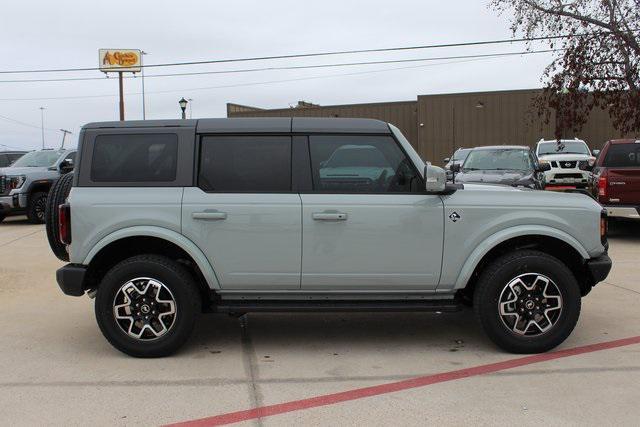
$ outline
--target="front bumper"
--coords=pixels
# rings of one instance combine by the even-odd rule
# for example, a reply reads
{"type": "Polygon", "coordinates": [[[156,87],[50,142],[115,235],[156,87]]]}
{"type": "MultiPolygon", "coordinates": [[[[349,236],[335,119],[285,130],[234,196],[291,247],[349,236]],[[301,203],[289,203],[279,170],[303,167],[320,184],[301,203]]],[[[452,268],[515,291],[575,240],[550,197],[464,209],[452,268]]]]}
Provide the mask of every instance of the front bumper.
{"type": "Polygon", "coordinates": [[[559,185],[571,185],[579,187],[586,187],[589,185],[590,173],[576,168],[564,168],[552,167],[552,169],[545,172],[545,179],[548,186],[559,185]]]}
{"type": "Polygon", "coordinates": [[[6,196],[0,196],[0,212],[5,215],[9,215],[15,213],[17,213],[24,210],[26,205],[25,198],[23,198],[20,193],[6,196]]]}
{"type": "Polygon", "coordinates": [[[605,210],[606,209],[608,217],[618,218],[622,218],[640,220],[640,206],[610,206],[604,205],[605,210]]]}
{"type": "Polygon", "coordinates": [[[87,270],[87,266],[76,264],[68,264],[57,270],[56,277],[57,282],[64,294],[72,296],[80,296],[84,295],[85,289],[85,282],[87,270]]]}
{"type": "Polygon", "coordinates": [[[612,267],[612,260],[606,253],[598,257],[587,260],[586,265],[588,270],[592,277],[594,285],[606,279],[612,267]]]}

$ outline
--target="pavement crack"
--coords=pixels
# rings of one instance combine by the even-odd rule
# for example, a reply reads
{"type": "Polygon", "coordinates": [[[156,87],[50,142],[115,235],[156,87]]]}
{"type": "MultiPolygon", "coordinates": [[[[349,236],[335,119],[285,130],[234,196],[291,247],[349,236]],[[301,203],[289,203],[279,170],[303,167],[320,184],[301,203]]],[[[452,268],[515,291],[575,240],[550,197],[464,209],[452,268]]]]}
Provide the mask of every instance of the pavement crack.
{"type": "Polygon", "coordinates": [[[640,294],[640,291],[638,291],[625,287],[618,285],[605,281],[602,283],[621,289],[638,294],[640,294]]]}
{"type": "Polygon", "coordinates": [[[8,246],[9,245],[20,240],[33,235],[41,231],[42,230],[37,230],[30,233],[26,234],[14,239],[4,243],[0,244],[0,247],[8,246]]]}
{"type": "MultiPolygon", "coordinates": [[[[243,363],[244,369],[249,381],[249,391],[252,407],[259,408],[263,406],[263,397],[258,385],[259,379],[257,356],[250,336],[248,315],[244,314],[240,319],[241,344],[243,357],[243,363]]],[[[263,418],[259,417],[254,420],[258,426],[263,426],[262,419],[263,418]]]]}

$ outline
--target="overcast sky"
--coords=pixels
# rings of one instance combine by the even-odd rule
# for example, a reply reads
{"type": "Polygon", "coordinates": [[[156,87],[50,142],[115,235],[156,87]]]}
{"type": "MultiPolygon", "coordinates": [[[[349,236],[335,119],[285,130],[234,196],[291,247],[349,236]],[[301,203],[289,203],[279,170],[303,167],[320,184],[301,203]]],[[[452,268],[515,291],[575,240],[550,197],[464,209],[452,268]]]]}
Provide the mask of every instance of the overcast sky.
{"type": "MultiPolygon", "coordinates": [[[[511,38],[508,18],[488,9],[486,1],[397,0],[249,1],[188,0],[168,1],[23,0],[3,3],[0,18],[0,71],[25,69],[97,67],[99,48],[133,48],[146,50],[145,64],[354,49],[377,48],[511,38]]],[[[318,64],[506,52],[524,50],[521,44],[351,55],[241,63],[146,69],[147,118],[177,118],[180,113],[177,102],[181,97],[192,98],[193,117],[225,117],[227,102],[270,108],[286,107],[302,100],[327,105],[349,103],[412,100],[419,94],[518,89],[540,87],[540,74],[552,57],[544,54],[452,63],[390,64],[352,67],[155,78],[150,76],[161,73],[224,70],[269,66],[318,64]]],[[[15,148],[38,148],[41,144],[39,107],[44,106],[46,146],[55,148],[61,143],[60,127],[73,131],[70,144],[75,145],[79,128],[86,122],[118,119],[117,78],[96,81],[29,83],[0,83],[0,138],[0,143],[15,148]],[[13,123],[7,117],[35,127],[13,123]]],[[[142,119],[141,78],[125,80],[126,119],[142,119]]],[[[0,74],[1,81],[40,78],[103,77],[99,70],[75,73],[41,74],[0,74]]]]}

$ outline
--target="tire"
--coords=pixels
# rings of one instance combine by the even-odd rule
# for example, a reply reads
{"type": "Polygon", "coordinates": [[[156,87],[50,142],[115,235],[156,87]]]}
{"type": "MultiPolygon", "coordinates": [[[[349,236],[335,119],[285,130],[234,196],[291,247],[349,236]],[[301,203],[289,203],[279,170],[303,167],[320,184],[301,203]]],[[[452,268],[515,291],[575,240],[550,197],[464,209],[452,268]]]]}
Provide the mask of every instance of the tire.
{"type": "Polygon", "coordinates": [[[3,222],[6,217],[6,215],[2,214],[0,214],[0,223],[3,222]]]}
{"type": "Polygon", "coordinates": [[[29,201],[27,209],[27,215],[29,223],[37,224],[41,224],[45,223],[45,216],[47,196],[47,192],[33,192],[29,197],[29,201]]]}
{"type": "Polygon", "coordinates": [[[52,185],[47,198],[45,213],[47,238],[51,249],[58,259],[64,261],[69,261],[69,255],[66,246],[60,242],[58,224],[58,206],[66,202],[72,187],[73,174],[64,174],[52,185]]]}
{"type": "Polygon", "coordinates": [[[140,255],[122,261],[107,272],[99,285],[95,302],[95,314],[98,325],[104,336],[116,349],[131,356],[145,358],[168,356],[178,350],[187,340],[201,311],[200,295],[192,277],[180,264],[165,257],[154,255],[140,255]],[[131,284],[135,284],[137,291],[131,291],[133,297],[127,300],[124,296],[131,284]],[[145,312],[149,314],[150,320],[141,319],[138,315],[144,316],[145,312]],[[160,294],[152,295],[157,289],[161,289],[160,294]],[[134,309],[131,313],[127,313],[127,307],[134,309]],[[165,302],[173,300],[173,307],[165,302]],[[150,290],[145,293],[139,293],[146,288],[150,290]],[[140,337],[131,336],[128,332],[132,333],[140,337]],[[115,318],[117,313],[121,319],[115,318]]]}
{"type": "Polygon", "coordinates": [[[478,319],[489,338],[497,345],[508,352],[517,353],[538,353],[547,351],[561,344],[572,332],[579,317],[581,306],[581,295],[579,286],[572,272],[558,259],[542,252],[531,250],[520,250],[498,258],[484,269],[477,283],[474,298],[474,308],[478,319]]]}

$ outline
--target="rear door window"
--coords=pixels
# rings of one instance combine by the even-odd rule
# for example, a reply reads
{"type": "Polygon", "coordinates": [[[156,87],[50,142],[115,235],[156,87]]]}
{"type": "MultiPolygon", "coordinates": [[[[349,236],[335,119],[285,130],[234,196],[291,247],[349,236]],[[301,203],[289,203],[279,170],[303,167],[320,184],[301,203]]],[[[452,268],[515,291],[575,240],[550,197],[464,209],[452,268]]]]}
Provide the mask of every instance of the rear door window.
{"type": "Polygon", "coordinates": [[[113,135],[100,135],[96,137],[93,152],[91,168],[91,180],[95,182],[170,182],[176,179],[178,141],[177,134],[117,134],[113,135]]]}
{"type": "Polygon", "coordinates": [[[603,166],[608,167],[633,167],[637,168],[640,167],[640,143],[630,143],[628,144],[611,144],[606,155],[603,166]]]}
{"type": "Polygon", "coordinates": [[[232,192],[279,193],[291,191],[291,137],[287,136],[204,136],[202,139],[198,180],[199,187],[208,192],[232,192]]]}

